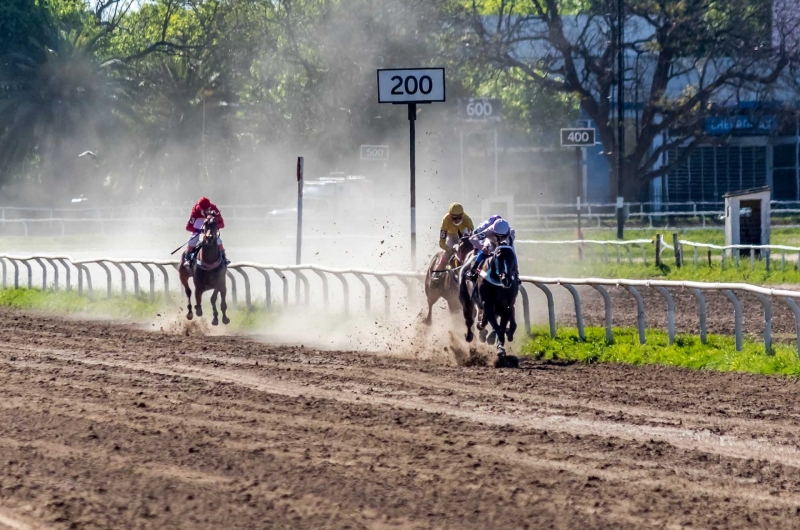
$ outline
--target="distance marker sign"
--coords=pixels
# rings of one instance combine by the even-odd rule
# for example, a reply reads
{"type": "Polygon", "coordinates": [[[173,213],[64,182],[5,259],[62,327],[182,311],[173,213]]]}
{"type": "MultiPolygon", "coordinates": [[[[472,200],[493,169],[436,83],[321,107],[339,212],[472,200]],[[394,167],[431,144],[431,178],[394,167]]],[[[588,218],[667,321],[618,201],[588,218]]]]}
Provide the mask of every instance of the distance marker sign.
{"type": "Polygon", "coordinates": [[[389,147],[385,145],[360,145],[360,160],[382,160],[384,161],[389,159],[389,147]]]}
{"type": "Polygon", "coordinates": [[[595,129],[591,128],[568,128],[560,130],[561,147],[583,147],[595,145],[595,129]]]}
{"type": "Polygon", "coordinates": [[[494,98],[489,99],[485,98],[471,98],[467,99],[458,99],[459,107],[458,113],[460,121],[473,122],[478,122],[497,121],[501,120],[502,114],[502,103],[500,99],[494,98]]]}
{"type": "Polygon", "coordinates": [[[445,102],[445,79],[444,68],[419,68],[417,69],[381,69],[377,70],[378,81],[379,103],[420,103],[445,102]]]}

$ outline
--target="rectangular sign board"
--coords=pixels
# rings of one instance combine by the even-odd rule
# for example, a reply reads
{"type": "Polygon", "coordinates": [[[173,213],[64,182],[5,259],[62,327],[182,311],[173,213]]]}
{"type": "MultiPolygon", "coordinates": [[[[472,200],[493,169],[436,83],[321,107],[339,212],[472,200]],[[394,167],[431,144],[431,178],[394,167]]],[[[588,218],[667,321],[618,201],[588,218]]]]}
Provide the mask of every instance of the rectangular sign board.
{"type": "Polygon", "coordinates": [[[591,128],[568,128],[560,130],[561,147],[582,147],[595,145],[595,129],[591,128]]]}
{"type": "Polygon", "coordinates": [[[459,107],[458,115],[460,120],[470,122],[476,122],[499,121],[502,116],[502,103],[500,99],[492,98],[471,98],[467,99],[458,99],[459,107]]]}
{"type": "Polygon", "coordinates": [[[360,160],[389,160],[389,147],[385,145],[360,145],[360,160]]]}
{"type": "Polygon", "coordinates": [[[419,68],[417,69],[379,69],[377,73],[378,81],[379,103],[420,103],[445,102],[445,73],[444,68],[419,68]]]}

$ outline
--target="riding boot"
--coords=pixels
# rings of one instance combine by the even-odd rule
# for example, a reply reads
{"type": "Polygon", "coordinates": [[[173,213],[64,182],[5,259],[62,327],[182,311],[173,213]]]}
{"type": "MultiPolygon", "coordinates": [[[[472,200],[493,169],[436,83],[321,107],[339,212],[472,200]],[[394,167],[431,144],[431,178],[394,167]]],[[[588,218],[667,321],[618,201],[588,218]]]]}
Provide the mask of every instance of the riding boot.
{"type": "Polygon", "coordinates": [[[197,246],[190,251],[186,253],[184,262],[184,266],[187,267],[191,267],[194,263],[195,259],[198,248],[197,246]]]}
{"type": "Polygon", "coordinates": [[[483,260],[484,254],[483,250],[480,250],[476,255],[474,263],[472,268],[470,271],[470,276],[474,279],[477,275],[483,260]]]}
{"type": "Polygon", "coordinates": [[[228,260],[226,256],[226,252],[223,248],[220,252],[222,259],[226,266],[230,264],[231,263],[230,260],[228,260]]]}

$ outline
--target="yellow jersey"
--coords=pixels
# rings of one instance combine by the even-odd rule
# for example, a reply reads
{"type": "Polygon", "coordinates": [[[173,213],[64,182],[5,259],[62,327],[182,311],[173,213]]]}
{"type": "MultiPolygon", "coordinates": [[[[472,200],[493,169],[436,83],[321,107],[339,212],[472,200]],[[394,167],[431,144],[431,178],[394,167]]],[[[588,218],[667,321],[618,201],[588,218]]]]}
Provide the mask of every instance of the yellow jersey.
{"type": "Polygon", "coordinates": [[[439,247],[445,250],[448,250],[446,243],[447,237],[451,236],[459,238],[474,231],[474,224],[470,217],[465,213],[460,225],[456,225],[452,220],[450,214],[445,215],[442,221],[440,229],[440,234],[439,247]]]}

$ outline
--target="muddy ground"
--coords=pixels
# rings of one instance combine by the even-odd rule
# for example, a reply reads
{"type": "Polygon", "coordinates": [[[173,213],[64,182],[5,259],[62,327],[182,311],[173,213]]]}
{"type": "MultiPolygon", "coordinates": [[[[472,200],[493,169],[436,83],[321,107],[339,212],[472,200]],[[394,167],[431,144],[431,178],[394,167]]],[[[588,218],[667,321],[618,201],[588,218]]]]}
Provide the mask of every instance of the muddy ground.
{"type": "Polygon", "coordinates": [[[211,337],[147,331],[141,326],[0,309],[0,528],[86,529],[439,528],[797,528],[800,505],[800,384],[794,379],[737,374],[703,373],[668,368],[526,362],[516,371],[451,366],[375,353],[324,352],[302,347],[272,346],[251,338],[224,336],[211,337]]]}

